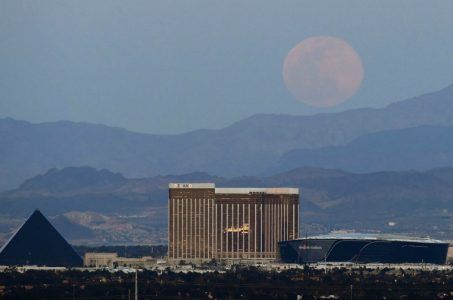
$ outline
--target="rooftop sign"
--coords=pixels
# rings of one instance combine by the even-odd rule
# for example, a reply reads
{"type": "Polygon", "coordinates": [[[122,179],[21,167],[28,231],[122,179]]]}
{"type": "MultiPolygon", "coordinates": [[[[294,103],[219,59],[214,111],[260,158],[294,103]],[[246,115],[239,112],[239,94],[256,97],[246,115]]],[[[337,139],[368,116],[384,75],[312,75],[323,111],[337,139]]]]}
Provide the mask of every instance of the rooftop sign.
{"type": "Polygon", "coordinates": [[[170,189],[186,189],[191,188],[202,189],[206,188],[207,189],[211,189],[215,188],[215,184],[213,183],[170,183],[169,186],[170,189]]]}
{"type": "Polygon", "coordinates": [[[215,194],[246,194],[255,193],[276,194],[299,194],[299,188],[216,188],[214,183],[169,183],[169,189],[215,189],[215,194]]]}

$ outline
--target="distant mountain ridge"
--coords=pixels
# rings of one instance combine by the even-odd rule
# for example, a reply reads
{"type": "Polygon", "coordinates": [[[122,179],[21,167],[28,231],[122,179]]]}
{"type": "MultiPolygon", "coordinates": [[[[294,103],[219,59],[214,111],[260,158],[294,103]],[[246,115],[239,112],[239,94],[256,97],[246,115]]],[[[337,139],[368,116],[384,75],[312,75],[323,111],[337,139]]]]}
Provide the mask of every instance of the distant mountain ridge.
{"type": "Polygon", "coordinates": [[[285,170],[295,165],[306,166],[317,166],[323,168],[343,169],[355,172],[372,172],[390,170],[425,170],[438,167],[453,166],[453,127],[425,126],[396,130],[383,131],[362,136],[343,146],[334,146],[315,149],[299,149],[293,150],[283,155],[280,160],[278,169],[285,170]]]}
{"type": "Polygon", "coordinates": [[[87,165],[122,173],[128,177],[144,177],[162,174],[180,174],[201,171],[220,176],[242,176],[270,174],[282,155],[296,149],[313,149],[323,147],[344,145],[361,136],[385,130],[402,129],[425,125],[442,126],[453,126],[453,85],[439,91],[392,104],[384,108],[376,109],[356,109],[339,113],[321,114],[306,116],[272,115],[256,115],[219,130],[201,130],[175,135],[159,135],[135,133],[122,129],[93,124],[69,122],[65,121],[36,124],[10,119],[0,119],[0,190],[17,187],[23,180],[52,168],[87,165]]]}
{"type": "Polygon", "coordinates": [[[2,209],[0,228],[0,239],[14,228],[10,220],[19,220],[38,207],[47,215],[51,216],[57,228],[75,240],[82,240],[86,243],[93,243],[101,241],[105,243],[130,243],[161,242],[166,238],[167,220],[168,182],[214,182],[217,187],[298,187],[300,191],[302,232],[323,233],[332,229],[354,229],[360,231],[378,231],[415,234],[420,235],[433,234],[440,238],[453,240],[453,168],[440,168],[422,172],[412,171],[367,173],[362,174],[310,167],[303,167],[265,177],[250,177],[222,178],[203,173],[196,173],[180,175],[159,176],[148,178],[116,180],[107,183],[104,178],[112,176],[104,170],[85,167],[55,170],[28,180],[27,183],[37,181],[41,184],[0,193],[0,205],[2,209]],[[68,190],[58,189],[70,181],[73,188],[68,190]],[[87,182],[85,174],[101,184],[91,184],[87,182]],[[388,226],[389,221],[398,224],[393,227],[388,226]],[[9,223],[12,227],[4,228],[9,223]]]}
{"type": "Polygon", "coordinates": [[[68,167],[61,170],[55,168],[51,169],[42,175],[38,175],[30,179],[26,180],[23,184],[19,186],[19,190],[45,190],[55,192],[65,192],[83,188],[88,188],[98,186],[106,186],[118,184],[127,181],[120,173],[113,173],[105,169],[99,170],[89,167],[68,167]]]}

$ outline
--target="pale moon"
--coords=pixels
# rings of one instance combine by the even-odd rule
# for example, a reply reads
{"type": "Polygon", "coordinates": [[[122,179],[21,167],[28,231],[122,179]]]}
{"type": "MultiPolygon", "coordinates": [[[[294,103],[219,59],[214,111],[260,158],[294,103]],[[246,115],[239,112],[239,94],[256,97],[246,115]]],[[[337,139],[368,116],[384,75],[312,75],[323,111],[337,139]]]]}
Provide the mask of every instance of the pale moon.
{"type": "Polygon", "coordinates": [[[329,107],[337,105],[347,100],[356,94],[360,86],[364,76],[364,72],[361,60],[358,54],[348,43],[341,39],[333,37],[323,36],[316,36],[304,40],[295,46],[288,54],[284,61],[283,68],[283,76],[286,87],[297,99],[312,106],[323,107],[329,107]]]}

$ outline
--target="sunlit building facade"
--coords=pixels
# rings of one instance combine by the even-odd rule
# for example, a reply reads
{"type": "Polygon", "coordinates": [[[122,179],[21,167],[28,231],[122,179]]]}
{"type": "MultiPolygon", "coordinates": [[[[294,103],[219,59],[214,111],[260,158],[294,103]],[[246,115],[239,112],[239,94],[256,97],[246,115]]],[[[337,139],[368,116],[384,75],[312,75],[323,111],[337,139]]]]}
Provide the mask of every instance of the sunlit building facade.
{"type": "Polygon", "coordinates": [[[299,190],[295,188],[216,188],[213,183],[171,183],[169,187],[169,259],[176,260],[199,261],[215,259],[267,259],[271,260],[277,258],[278,246],[278,241],[294,239],[298,237],[299,220],[299,190]]]}

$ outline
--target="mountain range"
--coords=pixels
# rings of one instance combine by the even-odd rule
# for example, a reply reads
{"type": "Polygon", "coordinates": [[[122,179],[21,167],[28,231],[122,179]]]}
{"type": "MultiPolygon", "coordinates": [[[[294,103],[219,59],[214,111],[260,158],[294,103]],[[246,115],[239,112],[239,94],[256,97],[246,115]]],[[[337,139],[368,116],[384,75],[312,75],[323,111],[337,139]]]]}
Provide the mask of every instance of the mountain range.
{"type": "Polygon", "coordinates": [[[305,116],[277,115],[255,115],[219,130],[200,130],[174,135],[156,135],[131,132],[123,129],[93,124],[63,121],[36,124],[12,119],[0,119],[0,191],[15,188],[26,179],[52,168],[62,168],[70,166],[90,166],[122,173],[127,177],[147,177],[162,174],[182,174],[200,171],[225,177],[267,175],[305,165],[338,168],[354,171],[400,170],[411,169],[423,170],[435,167],[453,165],[452,156],[448,150],[453,119],[453,85],[439,91],[395,103],[383,108],[368,108],[351,110],[343,112],[305,116]]]}
{"type": "Polygon", "coordinates": [[[447,166],[453,166],[453,127],[427,126],[421,126],[406,129],[383,131],[362,136],[343,146],[333,146],[314,149],[296,149],[284,154],[279,161],[279,168],[283,170],[296,166],[315,166],[327,168],[343,169],[356,172],[371,172],[391,170],[426,170],[432,168],[447,166]]]}
{"type": "Polygon", "coordinates": [[[167,242],[167,203],[169,182],[214,182],[219,187],[300,187],[302,234],[326,233],[332,230],[348,230],[402,233],[425,236],[430,235],[444,239],[453,239],[453,168],[439,168],[426,171],[392,171],[361,174],[310,167],[303,167],[269,176],[225,178],[202,173],[194,173],[176,176],[159,176],[137,179],[128,179],[117,173],[86,167],[71,167],[62,169],[52,169],[45,173],[26,180],[19,188],[0,193],[0,240],[5,240],[36,207],[50,217],[52,222],[71,242],[81,244],[159,244],[167,242]]]}

